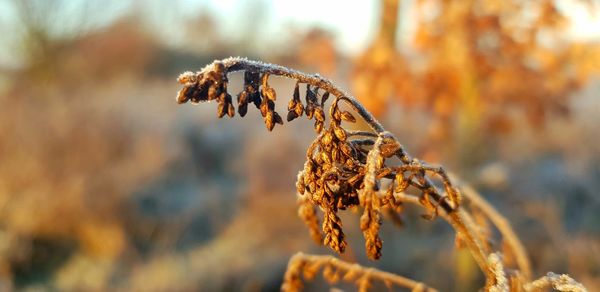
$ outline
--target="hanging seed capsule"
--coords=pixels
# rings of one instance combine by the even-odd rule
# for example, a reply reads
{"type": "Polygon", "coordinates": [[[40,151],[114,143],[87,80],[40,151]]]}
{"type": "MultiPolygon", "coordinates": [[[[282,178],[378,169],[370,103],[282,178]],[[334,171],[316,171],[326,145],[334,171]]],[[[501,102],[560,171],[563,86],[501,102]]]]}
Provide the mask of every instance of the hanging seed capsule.
{"type": "Polygon", "coordinates": [[[266,113],[265,120],[265,124],[268,130],[271,131],[274,127],[275,123],[274,122],[273,112],[271,111],[267,111],[266,113]]]}
{"type": "Polygon", "coordinates": [[[276,99],[276,93],[274,89],[270,87],[266,87],[268,88],[264,88],[264,93],[263,93],[266,97],[268,99],[272,101],[275,101],[276,99]]]}
{"type": "Polygon", "coordinates": [[[259,93],[257,91],[253,91],[250,95],[250,99],[254,104],[256,107],[256,108],[260,109],[261,103],[262,105],[262,100],[259,93]]]}
{"type": "Polygon", "coordinates": [[[323,109],[320,107],[315,107],[314,112],[315,119],[320,122],[324,122],[325,120],[325,115],[323,109]]]}
{"type": "Polygon", "coordinates": [[[270,75],[269,73],[265,73],[263,74],[262,75],[260,81],[261,82],[261,86],[264,87],[269,87],[268,80],[268,79],[270,75]]]}
{"type": "Polygon", "coordinates": [[[304,111],[304,107],[303,105],[299,100],[296,105],[294,111],[295,109],[296,116],[298,117],[302,116],[302,115],[304,111]]]}
{"type": "Polygon", "coordinates": [[[189,100],[188,93],[189,91],[190,93],[193,89],[190,87],[184,87],[184,88],[178,91],[177,97],[176,99],[178,104],[182,104],[187,102],[189,100]]]}
{"type": "Polygon", "coordinates": [[[330,94],[330,93],[326,91],[323,95],[322,98],[321,103],[322,108],[328,99],[330,94]]]}
{"type": "Polygon", "coordinates": [[[347,111],[345,111],[341,113],[341,119],[348,122],[355,123],[356,121],[355,117],[349,112],[347,111]]]}
{"type": "Polygon", "coordinates": [[[332,143],[333,137],[331,133],[331,132],[328,131],[324,133],[321,139],[321,143],[324,145],[330,145],[332,143]]]}
{"type": "Polygon", "coordinates": [[[274,111],[275,107],[275,103],[271,100],[266,99],[268,100],[266,100],[267,104],[267,109],[270,111],[274,111]]]}
{"type": "Polygon", "coordinates": [[[267,100],[265,99],[264,99],[261,104],[260,107],[261,116],[266,117],[268,112],[269,112],[267,100]]]}
{"type": "Polygon", "coordinates": [[[246,103],[247,104],[242,104],[238,106],[238,112],[242,118],[243,117],[247,114],[247,112],[248,104],[246,103]]]}
{"type": "Polygon", "coordinates": [[[208,100],[214,100],[218,98],[218,95],[220,95],[220,91],[216,85],[213,85],[208,88],[208,100]]]}
{"type": "Polygon", "coordinates": [[[324,124],[323,122],[316,121],[315,124],[315,130],[318,134],[319,133],[323,130],[324,124]]]}
{"type": "Polygon", "coordinates": [[[238,105],[245,104],[249,103],[248,102],[248,92],[246,90],[242,90],[237,96],[237,99],[238,105]]]}
{"type": "Polygon", "coordinates": [[[308,183],[309,191],[314,194],[317,189],[317,185],[315,181],[310,181],[309,185],[308,183]]]}
{"type": "Polygon", "coordinates": [[[297,104],[297,101],[293,99],[291,99],[288,103],[288,108],[287,106],[288,111],[290,111],[294,110],[297,104]]]}
{"type": "Polygon", "coordinates": [[[323,151],[320,153],[320,157],[323,162],[327,164],[331,164],[332,161],[328,153],[324,151],[323,151]]]}
{"type": "Polygon", "coordinates": [[[295,111],[288,111],[287,118],[285,119],[289,122],[293,121],[294,119],[298,117],[295,111]]]}
{"type": "Polygon", "coordinates": [[[340,158],[340,154],[339,150],[334,148],[335,149],[332,149],[331,153],[331,157],[334,162],[338,162],[340,158]]]}
{"type": "Polygon", "coordinates": [[[230,118],[235,116],[235,109],[232,103],[228,103],[228,107],[227,114],[230,118]]]}
{"type": "Polygon", "coordinates": [[[226,113],[226,106],[225,102],[219,102],[217,110],[217,114],[218,118],[222,118],[226,113]]]}
{"type": "Polygon", "coordinates": [[[336,137],[337,137],[339,141],[345,141],[347,137],[346,132],[343,128],[339,127],[335,127],[334,129],[334,133],[336,137]]]}
{"type": "Polygon", "coordinates": [[[273,112],[273,117],[274,123],[276,123],[282,125],[283,125],[283,120],[280,115],[276,112],[273,112]]]}
{"type": "Polygon", "coordinates": [[[308,103],[305,109],[306,117],[307,115],[308,119],[312,119],[314,112],[314,107],[312,103],[308,103]]]}

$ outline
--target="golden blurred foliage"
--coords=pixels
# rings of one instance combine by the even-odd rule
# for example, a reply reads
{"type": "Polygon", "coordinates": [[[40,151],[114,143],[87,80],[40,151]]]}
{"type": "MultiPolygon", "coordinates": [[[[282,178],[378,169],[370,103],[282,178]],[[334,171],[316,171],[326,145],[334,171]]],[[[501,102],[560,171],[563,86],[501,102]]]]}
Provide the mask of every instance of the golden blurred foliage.
{"type": "Polygon", "coordinates": [[[489,134],[505,133],[515,127],[511,112],[524,114],[532,126],[541,127],[547,118],[555,116],[567,116],[569,112],[568,102],[571,95],[588,81],[590,76],[600,73],[600,48],[598,44],[576,42],[568,38],[565,32],[570,19],[558,7],[561,1],[505,1],[497,0],[475,1],[450,1],[420,0],[415,3],[417,26],[412,45],[418,57],[409,57],[397,50],[395,37],[398,24],[398,0],[381,0],[383,9],[379,34],[368,49],[356,59],[352,79],[354,92],[372,112],[380,116],[394,99],[405,107],[412,108],[416,107],[432,114],[430,136],[435,140],[440,140],[449,135],[456,127],[465,132],[483,131],[489,134]]]}

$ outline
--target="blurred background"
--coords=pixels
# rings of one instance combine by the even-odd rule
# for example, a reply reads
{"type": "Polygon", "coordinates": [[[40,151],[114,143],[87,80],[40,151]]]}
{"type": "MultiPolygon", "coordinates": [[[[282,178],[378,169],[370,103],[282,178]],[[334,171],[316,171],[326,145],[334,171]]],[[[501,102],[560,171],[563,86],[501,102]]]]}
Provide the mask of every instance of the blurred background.
{"type": "MultiPolygon", "coordinates": [[[[305,149],[314,136],[310,121],[298,120],[268,133],[255,110],[245,118],[217,120],[215,104],[177,106],[174,97],[179,88],[175,78],[185,70],[198,70],[213,59],[241,55],[324,75],[359,98],[414,155],[432,163],[441,164],[475,186],[512,223],[529,251],[536,277],[551,271],[570,274],[592,290],[600,286],[600,41],[600,1],[537,0],[533,1],[480,0],[284,1],[248,0],[200,1],[0,0],[0,265],[0,291],[125,290],[278,291],[288,258],[297,251],[330,254],[328,249],[314,245],[296,212],[295,178],[303,164],[305,149]]],[[[401,230],[384,220],[382,261],[367,261],[356,214],[343,214],[351,248],[341,258],[420,280],[443,290],[473,290],[484,282],[466,251],[454,249],[454,233],[441,219],[430,223],[419,218],[420,210],[408,209],[401,230]]],[[[291,95],[294,82],[276,78],[275,85],[279,96],[291,95]]],[[[231,74],[232,93],[239,91],[241,74],[231,74]]],[[[307,288],[324,290],[325,284],[317,279],[307,288]]]]}

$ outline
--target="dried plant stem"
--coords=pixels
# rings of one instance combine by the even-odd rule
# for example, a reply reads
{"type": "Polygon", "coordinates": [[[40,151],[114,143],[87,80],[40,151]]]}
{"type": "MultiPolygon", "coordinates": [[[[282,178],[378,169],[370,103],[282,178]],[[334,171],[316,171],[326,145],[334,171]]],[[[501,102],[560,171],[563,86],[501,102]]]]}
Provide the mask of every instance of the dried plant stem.
{"type": "Polygon", "coordinates": [[[510,248],[515,257],[518,268],[521,275],[527,283],[531,280],[531,265],[525,249],[507,219],[500,214],[495,208],[484,199],[481,196],[478,192],[468,185],[462,185],[461,188],[463,196],[484,213],[495,226],[498,230],[510,248]]]}
{"type": "MultiPolygon", "coordinates": [[[[228,72],[245,71],[254,71],[291,78],[300,82],[312,85],[328,92],[336,97],[346,100],[375,132],[379,134],[385,131],[384,127],[368,112],[360,102],[334,85],[328,80],[317,74],[311,75],[292,69],[283,66],[255,61],[237,57],[220,60],[227,69],[228,72]]],[[[205,68],[200,71],[207,71],[205,68]]],[[[213,65],[211,64],[206,67],[213,65]]]]}
{"type": "MultiPolygon", "coordinates": [[[[398,275],[378,270],[374,268],[367,268],[357,264],[343,261],[331,256],[321,255],[309,255],[299,252],[290,258],[287,271],[284,278],[286,282],[282,286],[284,291],[294,291],[294,288],[302,288],[297,286],[298,283],[293,284],[289,282],[291,279],[298,280],[300,275],[292,273],[297,273],[302,272],[296,268],[309,269],[322,268],[335,270],[335,273],[323,272],[327,281],[336,283],[339,279],[347,281],[356,281],[358,285],[362,281],[371,281],[369,280],[381,281],[391,289],[391,285],[407,288],[413,291],[434,292],[438,290],[429,287],[424,283],[420,282],[398,275]]],[[[317,271],[311,271],[312,275],[317,271]]]]}
{"type": "MultiPolygon", "coordinates": [[[[559,276],[552,274],[524,286],[531,278],[531,267],[524,249],[508,221],[502,216],[472,188],[464,186],[459,190],[442,167],[432,166],[409,155],[393,134],[389,132],[355,99],[318,74],[311,75],[281,66],[238,58],[229,58],[213,62],[196,73],[184,72],[177,80],[185,87],[178,92],[177,99],[178,103],[218,101],[217,116],[235,116],[234,100],[227,89],[229,72],[244,71],[244,87],[237,95],[238,113],[243,117],[247,112],[249,104],[254,104],[259,109],[269,132],[278,124],[283,125],[283,118],[275,111],[276,91],[269,84],[269,76],[282,76],[296,80],[293,96],[288,105],[287,122],[302,116],[315,120],[314,128],[318,135],[308,148],[304,168],[298,175],[296,185],[300,201],[299,215],[307,225],[314,240],[328,246],[339,253],[343,253],[347,244],[338,211],[361,206],[363,211],[360,221],[367,256],[374,260],[381,258],[382,243],[379,234],[383,212],[402,213],[402,203],[417,204],[426,210],[425,218],[431,220],[440,215],[454,228],[457,236],[467,247],[486,278],[486,291],[503,291],[529,287],[533,290],[550,285],[561,291],[586,291],[581,285],[565,275],[559,276]],[[501,254],[493,252],[487,245],[488,235],[482,233],[465,206],[461,203],[463,193],[475,211],[480,211],[484,222],[491,221],[500,232],[515,258],[519,269],[518,273],[508,273],[503,264],[501,254]],[[343,123],[357,122],[353,114],[339,108],[339,102],[347,103],[370,127],[371,131],[347,131],[343,123]],[[305,103],[300,99],[300,84],[306,84],[305,103]],[[324,107],[330,96],[334,96],[327,114],[324,107]],[[418,195],[405,194],[406,189],[418,191],[418,195]],[[318,210],[323,213],[323,222],[319,225],[318,210]],[[396,156],[401,162],[387,160],[396,156]]],[[[330,282],[338,282],[340,272],[345,273],[344,280],[355,281],[361,292],[370,288],[370,279],[380,280],[389,285],[393,284],[414,289],[429,289],[424,284],[392,274],[344,262],[332,257],[298,254],[290,260],[282,289],[293,292],[302,288],[302,278],[309,281],[321,267],[325,278],[330,282]]]]}
{"type": "MultiPolygon", "coordinates": [[[[488,256],[485,252],[479,239],[475,236],[474,225],[473,220],[469,214],[460,207],[459,207],[449,213],[442,213],[441,217],[445,219],[457,232],[465,242],[475,260],[482,271],[486,274],[486,279],[491,279],[487,276],[493,271],[487,260],[488,256]]],[[[410,194],[400,193],[402,194],[396,194],[401,201],[418,205],[422,207],[422,205],[418,197],[410,194]]]]}

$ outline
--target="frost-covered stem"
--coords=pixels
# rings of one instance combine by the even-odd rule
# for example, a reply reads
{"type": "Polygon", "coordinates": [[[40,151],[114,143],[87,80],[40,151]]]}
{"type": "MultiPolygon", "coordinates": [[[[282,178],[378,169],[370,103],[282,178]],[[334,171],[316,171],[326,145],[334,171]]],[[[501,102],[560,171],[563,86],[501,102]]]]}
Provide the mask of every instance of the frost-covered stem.
{"type": "MultiPolygon", "coordinates": [[[[365,107],[355,98],[351,96],[336,86],[330,81],[317,74],[308,74],[279,65],[267,63],[236,57],[231,57],[218,61],[224,65],[227,72],[248,71],[267,73],[271,75],[276,75],[294,79],[302,83],[306,83],[324,90],[328,92],[336,97],[349,103],[356,111],[375,132],[379,134],[385,131],[383,127],[365,107]]],[[[214,63],[206,66],[199,72],[210,72],[214,67],[214,63]]]]}

